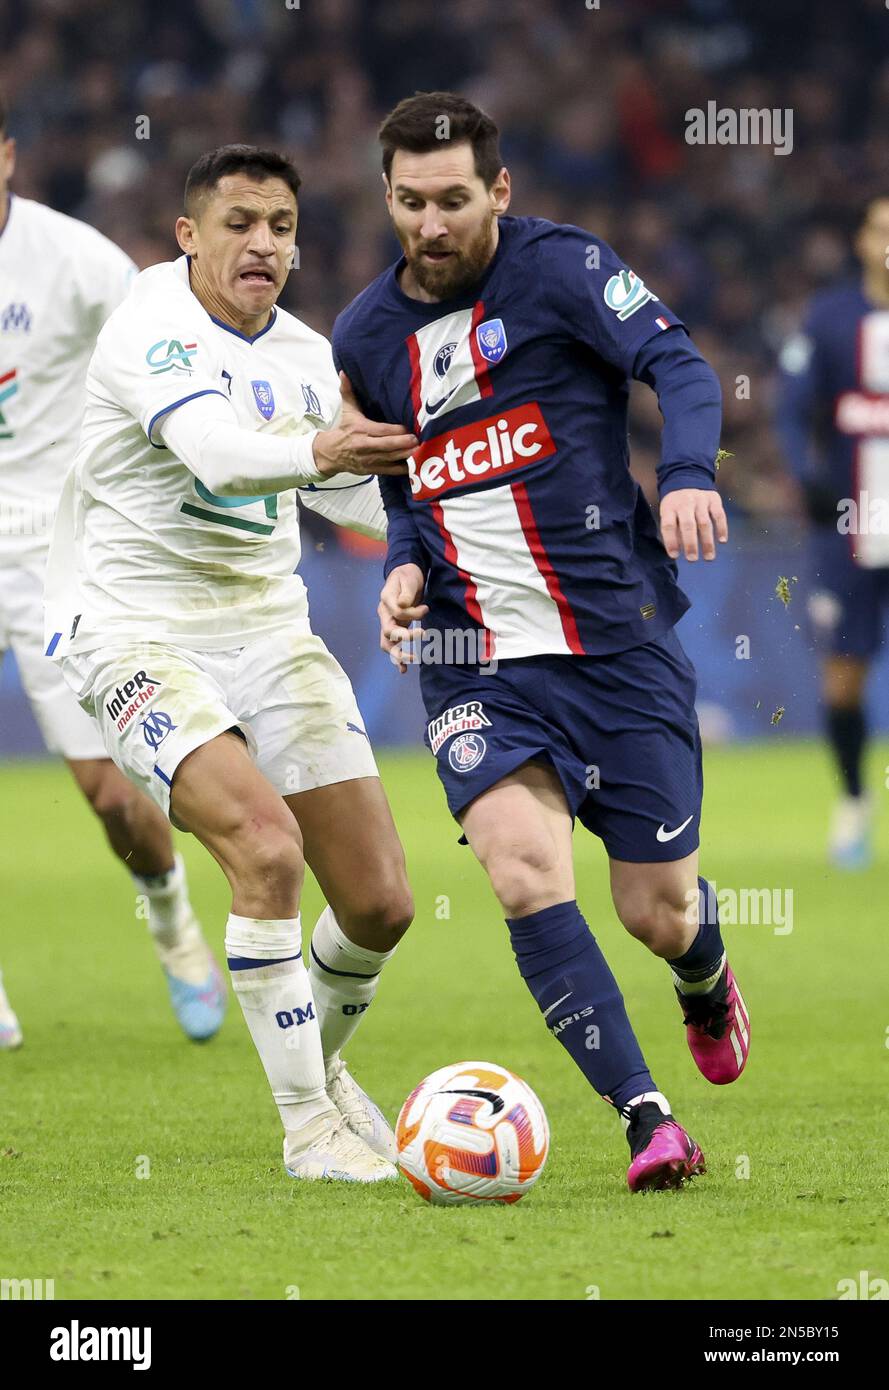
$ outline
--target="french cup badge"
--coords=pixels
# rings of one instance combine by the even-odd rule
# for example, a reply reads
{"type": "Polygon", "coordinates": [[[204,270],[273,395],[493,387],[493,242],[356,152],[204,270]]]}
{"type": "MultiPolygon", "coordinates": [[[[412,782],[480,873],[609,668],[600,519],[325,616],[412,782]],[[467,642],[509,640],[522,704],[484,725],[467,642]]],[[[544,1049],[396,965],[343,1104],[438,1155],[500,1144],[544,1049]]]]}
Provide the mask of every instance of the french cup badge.
{"type": "Polygon", "coordinates": [[[266,420],[270,420],[275,410],[275,404],[273,392],[269,381],[253,380],[251,384],[256,404],[261,414],[266,420]]]}
{"type": "Polygon", "coordinates": [[[508,346],[506,332],[502,319],[496,318],[484,322],[476,328],[476,339],[480,353],[489,363],[498,363],[505,354],[508,346]]]}

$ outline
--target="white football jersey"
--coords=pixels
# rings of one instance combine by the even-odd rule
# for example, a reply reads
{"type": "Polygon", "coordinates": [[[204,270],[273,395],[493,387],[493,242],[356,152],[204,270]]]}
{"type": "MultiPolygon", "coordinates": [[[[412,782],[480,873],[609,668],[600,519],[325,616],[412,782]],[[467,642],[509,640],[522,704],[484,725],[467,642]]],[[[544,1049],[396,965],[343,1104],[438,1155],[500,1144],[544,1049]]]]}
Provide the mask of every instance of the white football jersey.
{"type": "Polygon", "coordinates": [[[15,564],[26,555],[46,550],[63,481],[74,459],[84,402],[84,384],[89,361],[101,326],[125,296],[137,269],[124,252],[93,228],[37,202],[11,194],[6,223],[0,235],[0,563],[15,564]]]}
{"type": "MultiPolygon", "coordinates": [[[[148,639],[204,650],[241,646],[260,633],[295,622],[309,630],[306,590],[295,570],[300,554],[297,502],[294,490],[263,496],[217,496],[166,447],[159,431],[174,411],[198,410],[197,398],[214,394],[231,403],[235,429],[291,434],[329,428],[340,412],[339,382],[328,341],[287,312],[275,308],[265,329],[250,339],[211,316],[190,289],[187,257],[142,271],[127,298],[102,329],[89,370],[81,442],[65,490],[52,543],[46,591],[48,647],[53,655],[90,650],[114,640],[148,639]]],[[[344,476],[334,481],[344,487],[357,480],[344,476]]]]}

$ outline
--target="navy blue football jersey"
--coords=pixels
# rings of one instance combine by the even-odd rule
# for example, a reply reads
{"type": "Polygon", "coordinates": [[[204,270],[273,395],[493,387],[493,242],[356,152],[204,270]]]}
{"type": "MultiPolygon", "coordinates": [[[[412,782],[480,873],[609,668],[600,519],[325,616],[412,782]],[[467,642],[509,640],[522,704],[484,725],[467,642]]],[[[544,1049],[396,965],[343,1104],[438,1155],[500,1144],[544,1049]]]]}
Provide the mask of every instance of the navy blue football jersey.
{"type": "Polygon", "coordinates": [[[801,481],[815,485],[825,499],[823,521],[837,527],[843,499],[853,499],[862,524],[854,527],[854,559],[867,567],[889,565],[889,541],[885,526],[868,526],[869,515],[889,502],[889,310],[873,305],[858,284],[848,283],[822,292],[813,298],[801,332],[786,342],[780,356],[781,376],[776,423],[792,471],[801,481]]]}
{"type": "MultiPolygon", "coordinates": [[[[405,425],[422,441],[408,462],[408,477],[380,480],[390,524],[388,568],[412,558],[426,571],[427,629],[481,630],[483,657],[503,659],[550,653],[599,656],[645,643],[670,629],[689,606],[660,540],[651,510],[629,471],[627,412],[630,376],[642,345],[682,323],[606,244],[582,229],[533,218],[501,218],[497,251],[480,279],[465,294],[429,304],[406,296],[397,283],[403,260],[383,273],[338,316],[333,335],[334,354],[369,417],[405,425]]],[[[712,487],[713,449],[708,460],[688,459],[687,477],[671,476],[671,486],[712,487]]]]}

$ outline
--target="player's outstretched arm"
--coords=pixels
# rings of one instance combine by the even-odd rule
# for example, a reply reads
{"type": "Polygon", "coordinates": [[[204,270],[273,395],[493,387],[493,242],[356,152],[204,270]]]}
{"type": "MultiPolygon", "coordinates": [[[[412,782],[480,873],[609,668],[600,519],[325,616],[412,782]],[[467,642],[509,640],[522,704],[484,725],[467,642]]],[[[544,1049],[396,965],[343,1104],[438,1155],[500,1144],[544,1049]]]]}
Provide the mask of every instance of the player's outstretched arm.
{"type": "Polygon", "coordinates": [[[349,475],[340,475],[342,486],[311,485],[298,491],[300,503],[337,525],[379,541],[385,540],[387,533],[387,516],[381,499],[378,479],[372,476],[353,478],[349,475]]]}
{"type": "Polygon", "coordinates": [[[213,493],[224,497],[282,492],[346,472],[367,475],[383,472],[405,473],[403,458],[417,443],[415,436],[407,435],[400,426],[380,425],[358,416],[333,429],[280,436],[240,428],[229,402],[220,393],[212,392],[193,398],[166,414],[155,427],[163,442],[213,493]],[[362,422],[372,434],[363,435],[362,422]]]}
{"type": "Polygon", "coordinates": [[[313,449],[316,465],[322,477],[331,477],[340,473],[394,475],[406,473],[405,459],[419,444],[417,437],[400,426],[372,421],[363,414],[348,378],[344,372],[340,372],[341,409],[338,424],[332,429],[320,432],[315,436],[313,449]]]}

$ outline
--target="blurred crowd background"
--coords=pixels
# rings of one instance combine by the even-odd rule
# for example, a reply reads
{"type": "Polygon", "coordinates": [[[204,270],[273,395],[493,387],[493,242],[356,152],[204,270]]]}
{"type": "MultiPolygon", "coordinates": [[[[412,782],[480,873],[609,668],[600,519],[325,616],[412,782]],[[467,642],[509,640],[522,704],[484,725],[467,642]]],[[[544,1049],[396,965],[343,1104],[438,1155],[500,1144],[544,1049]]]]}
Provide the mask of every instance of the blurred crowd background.
{"type": "MultiPolygon", "coordinates": [[[[457,89],[497,118],[514,187],[513,211],[578,224],[604,239],[684,321],[723,382],[725,450],[719,484],[732,519],[732,541],[713,566],[681,564],[680,581],[694,602],[679,634],[699,673],[698,708],[706,738],[776,738],[818,729],[816,654],[805,618],[807,576],[801,547],[803,512],[771,428],[777,358],[813,291],[836,278],[857,274],[850,241],[867,196],[889,191],[889,11],[886,0],[597,0],[495,0],[149,0],[0,0],[0,74],[20,155],[14,188],[99,226],[144,266],[179,254],[172,234],[187,170],[198,155],[223,143],[244,141],[286,149],[301,167],[299,265],[281,302],[326,334],[339,310],[399,253],[385,212],[376,129],[395,102],[416,90],[457,89]],[[792,111],[793,151],[781,156],[769,145],[689,145],[686,114],[713,101],[718,108],[792,111]],[[778,575],[800,577],[789,609],[774,598],[778,575]],[[735,660],[738,633],[749,634],[751,660],[735,660]]],[[[415,679],[399,680],[378,651],[375,616],[382,548],[304,513],[303,561],[315,626],[348,668],[374,742],[417,746],[423,721],[415,679]]],[[[631,408],[632,467],[652,498],[661,420],[654,393],[637,384],[631,408]]],[[[0,684],[0,752],[34,752],[41,744],[9,661],[0,684]]],[[[869,686],[873,727],[889,728],[889,657],[883,657],[869,686]]]]}
{"type": "MultiPolygon", "coordinates": [[[[849,238],[865,194],[889,189],[889,16],[884,0],[601,0],[427,0],[154,0],[144,5],[94,0],[4,0],[0,7],[0,73],[19,150],[16,189],[99,226],[144,266],[177,254],[172,234],[186,172],[198,153],[231,140],[274,145],[294,154],[304,179],[299,236],[300,265],[282,302],[324,333],[340,309],[398,254],[383,206],[375,128],[397,99],[418,89],[449,88],[464,92],[498,119],[515,190],[513,210],[578,224],[600,235],[678,312],[722,378],[725,401],[723,489],[732,511],[761,521],[800,510],[769,423],[776,351],[798,322],[806,299],[822,283],[854,271],[849,238]],[[713,100],[720,106],[793,110],[793,153],[777,156],[770,147],[685,144],[686,112],[713,100]],[[149,116],[149,139],[136,139],[138,117],[149,116]]],[[[632,423],[634,470],[650,490],[658,448],[659,416],[652,392],[636,387],[632,423]]]]}

